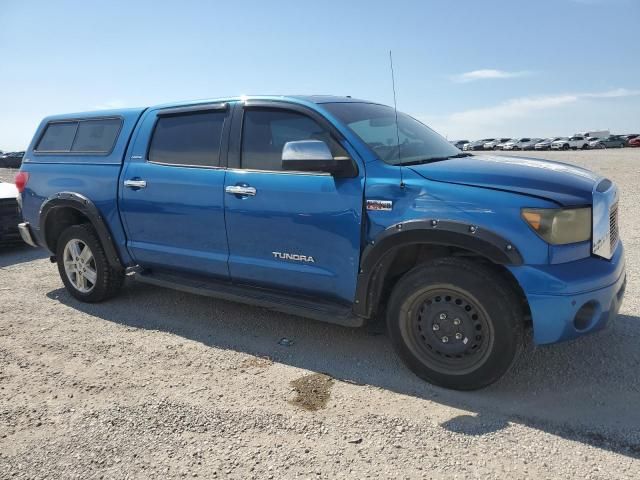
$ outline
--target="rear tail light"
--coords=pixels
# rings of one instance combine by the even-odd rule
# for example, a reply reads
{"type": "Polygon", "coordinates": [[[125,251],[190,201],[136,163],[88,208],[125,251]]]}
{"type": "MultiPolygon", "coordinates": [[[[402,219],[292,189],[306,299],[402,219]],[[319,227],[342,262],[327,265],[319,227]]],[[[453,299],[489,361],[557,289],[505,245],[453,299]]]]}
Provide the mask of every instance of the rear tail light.
{"type": "Polygon", "coordinates": [[[29,179],[29,173],[21,171],[19,172],[18,172],[15,178],[15,183],[17,190],[18,188],[19,194],[23,192],[26,186],[29,179]]]}

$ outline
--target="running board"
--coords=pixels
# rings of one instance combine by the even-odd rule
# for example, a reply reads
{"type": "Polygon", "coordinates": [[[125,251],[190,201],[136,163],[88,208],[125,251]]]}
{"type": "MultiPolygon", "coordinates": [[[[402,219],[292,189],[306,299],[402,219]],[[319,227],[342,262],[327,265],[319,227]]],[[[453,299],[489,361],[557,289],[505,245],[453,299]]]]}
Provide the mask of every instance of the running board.
{"type": "Polygon", "coordinates": [[[157,286],[205,296],[258,306],[281,312],[348,327],[358,328],[364,325],[365,319],[353,314],[351,306],[332,302],[314,300],[307,297],[301,297],[249,286],[240,286],[225,282],[208,279],[200,279],[165,273],[135,272],[133,278],[138,281],[157,286]]]}

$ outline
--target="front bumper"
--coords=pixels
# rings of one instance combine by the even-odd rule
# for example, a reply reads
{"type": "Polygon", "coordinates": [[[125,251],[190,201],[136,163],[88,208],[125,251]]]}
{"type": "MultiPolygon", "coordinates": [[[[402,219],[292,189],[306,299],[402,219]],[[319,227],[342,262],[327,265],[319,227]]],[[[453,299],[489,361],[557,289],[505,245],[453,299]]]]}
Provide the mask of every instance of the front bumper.
{"type": "Polygon", "coordinates": [[[510,268],[524,291],[531,311],[535,344],[546,344],[564,341],[601,330],[615,319],[622,303],[626,285],[626,277],[623,245],[620,241],[611,261],[593,256],[577,261],[554,265],[534,266],[519,266],[510,268]]]}

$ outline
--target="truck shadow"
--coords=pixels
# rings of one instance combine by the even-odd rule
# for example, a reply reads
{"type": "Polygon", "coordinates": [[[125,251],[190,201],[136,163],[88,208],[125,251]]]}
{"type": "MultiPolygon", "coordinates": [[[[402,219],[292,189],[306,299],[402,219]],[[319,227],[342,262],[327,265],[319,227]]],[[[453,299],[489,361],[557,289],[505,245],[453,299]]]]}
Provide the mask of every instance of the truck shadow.
{"type": "Polygon", "coordinates": [[[25,244],[17,244],[19,245],[0,246],[0,268],[2,268],[29,262],[35,260],[48,257],[49,253],[44,250],[46,249],[38,248],[34,248],[25,244]]]}
{"type": "Polygon", "coordinates": [[[70,297],[63,288],[49,292],[48,297],[100,319],[131,327],[169,332],[214,348],[229,349],[257,356],[268,356],[274,361],[325,374],[346,382],[377,387],[473,412],[443,422],[441,427],[453,432],[474,436],[487,434],[508,427],[510,421],[568,439],[640,459],[640,351],[637,347],[640,336],[640,318],[622,314],[609,330],[565,344],[526,349],[517,365],[499,382],[481,391],[469,392],[448,391],[425,383],[408,371],[398,359],[386,338],[380,325],[354,330],[242,305],[182,293],[130,282],[119,297],[104,304],[83,304],[70,297]],[[284,337],[291,342],[280,342],[284,337]]]}

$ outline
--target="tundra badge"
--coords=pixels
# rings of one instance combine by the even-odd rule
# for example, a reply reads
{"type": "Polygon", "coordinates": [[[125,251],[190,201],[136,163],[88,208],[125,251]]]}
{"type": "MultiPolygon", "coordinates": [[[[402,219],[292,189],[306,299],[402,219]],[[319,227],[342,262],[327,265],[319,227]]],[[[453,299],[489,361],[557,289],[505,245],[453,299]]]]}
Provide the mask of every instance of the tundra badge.
{"type": "Polygon", "coordinates": [[[277,252],[273,251],[272,254],[273,254],[274,258],[286,260],[292,260],[302,262],[311,263],[315,263],[314,257],[305,255],[277,252]]]}

